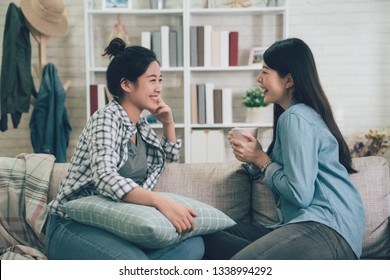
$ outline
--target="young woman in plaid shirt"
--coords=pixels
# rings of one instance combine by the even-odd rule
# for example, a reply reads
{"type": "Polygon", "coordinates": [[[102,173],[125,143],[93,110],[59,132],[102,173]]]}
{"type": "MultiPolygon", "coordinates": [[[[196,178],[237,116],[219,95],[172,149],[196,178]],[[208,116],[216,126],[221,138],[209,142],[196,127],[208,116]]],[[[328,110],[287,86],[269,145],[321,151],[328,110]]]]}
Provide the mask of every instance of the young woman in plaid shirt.
{"type": "Polygon", "coordinates": [[[118,201],[153,206],[166,216],[179,233],[192,230],[194,226],[194,218],[197,214],[191,209],[150,190],[154,187],[164,168],[166,162],[178,161],[182,140],[176,139],[175,128],[171,108],[161,99],[162,77],[156,56],[151,50],[138,46],[126,47],[123,40],[116,38],[111,41],[104,54],[109,56],[111,60],[107,70],[107,87],[114,99],[91,116],[79,139],[68,173],[62,182],[57,197],[49,204],[50,214],[46,234],[47,253],[50,259],[202,259],[204,251],[204,245],[201,237],[193,237],[165,248],[153,250],[143,250],[116,235],[100,229],[75,222],[59,209],[59,205],[71,200],[98,193],[118,201]],[[163,125],[163,136],[160,142],[155,133],[140,115],[144,109],[149,110],[163,125]]]}

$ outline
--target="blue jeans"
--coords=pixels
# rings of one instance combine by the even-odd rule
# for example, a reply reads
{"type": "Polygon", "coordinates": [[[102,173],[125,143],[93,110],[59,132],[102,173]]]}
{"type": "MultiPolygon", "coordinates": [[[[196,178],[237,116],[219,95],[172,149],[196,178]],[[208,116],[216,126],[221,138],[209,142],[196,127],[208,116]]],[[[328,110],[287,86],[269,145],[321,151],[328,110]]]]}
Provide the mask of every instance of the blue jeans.
{"type": "Polygon", "coordinates": [[[191,260],[202,259],[204,252],[204,245],[202,237],[198,236],[190,238],[175,244],[159,249],[141,249],[135,245],[107,231],[94,227],[82,224],[70,219],[64,219],[56,215],[49,215],[45,234],[46,252],[49,259],[64,260],[145,260],[149,259],[154,260],[191,260]]]}
{"type": "Polygon", "coordinates": [[[224,231],[204,236],[204,240],[206,249],[205,256],[206,259],[230,259],[253,260],[328,260],[336,259],[351,260],[357,259],[352,249],[345,239],[334,230],[322,224],[315,222],[302,222],[298,223],[284,225],[274,230],[266,228],[259,224],[244,223],[240,223],[224,231]]]}

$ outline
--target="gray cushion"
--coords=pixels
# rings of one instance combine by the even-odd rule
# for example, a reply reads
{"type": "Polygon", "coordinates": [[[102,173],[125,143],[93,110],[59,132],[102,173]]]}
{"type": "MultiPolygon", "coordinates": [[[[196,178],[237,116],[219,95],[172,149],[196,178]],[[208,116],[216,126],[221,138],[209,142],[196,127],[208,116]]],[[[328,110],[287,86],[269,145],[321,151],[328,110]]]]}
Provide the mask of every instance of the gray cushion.
{"type": "Polygon", "coordinates": [[[167,246],[193,236],[212,233],[232,226],[236,223],[222,212],[213,207],[190,198],[170,193],[160,193],[173,200],[181,203],[193,209],[199,215],[194,217],[195,223],[194,230],[179,235],[175,228],[167,218],[159,211],[153,207],[135,204],[114,201],[101,195],[90,196],[73,200],[65,203],[59,208],[76,221],[101,228],[113,233],[137,245],[142,248],[159,248],[167,246]]]}

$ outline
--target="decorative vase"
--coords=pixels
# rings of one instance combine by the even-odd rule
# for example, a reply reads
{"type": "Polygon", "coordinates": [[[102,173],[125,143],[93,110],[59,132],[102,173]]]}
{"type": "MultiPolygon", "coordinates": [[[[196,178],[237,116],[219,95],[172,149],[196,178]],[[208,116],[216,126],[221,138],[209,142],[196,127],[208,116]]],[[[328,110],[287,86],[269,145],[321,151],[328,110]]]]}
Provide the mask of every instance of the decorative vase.
{"type": "Polygon", "coordinates": [[[266,106],[268,107],[247,107],[246,116],[246,118],[245,122],[248,123],[265,123],[272,122],[272,110],[271,106],[266,106]]]}

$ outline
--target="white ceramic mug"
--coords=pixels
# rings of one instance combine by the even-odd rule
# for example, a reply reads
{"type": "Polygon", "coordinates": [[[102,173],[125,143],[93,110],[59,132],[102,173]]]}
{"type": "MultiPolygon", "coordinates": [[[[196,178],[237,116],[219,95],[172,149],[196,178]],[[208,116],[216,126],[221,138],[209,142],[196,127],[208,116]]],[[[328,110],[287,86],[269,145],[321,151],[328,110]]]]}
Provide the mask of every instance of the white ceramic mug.
{"type": "Polygon", "coordinates": [[[233,138],[236,139],[243,141],[248,141],[248,138],[242,135],[244,132],[249,134],[256,138],[257,138],[258,128],[256,127],[234,127],[236,128],[232,128],[233,138]]]}

